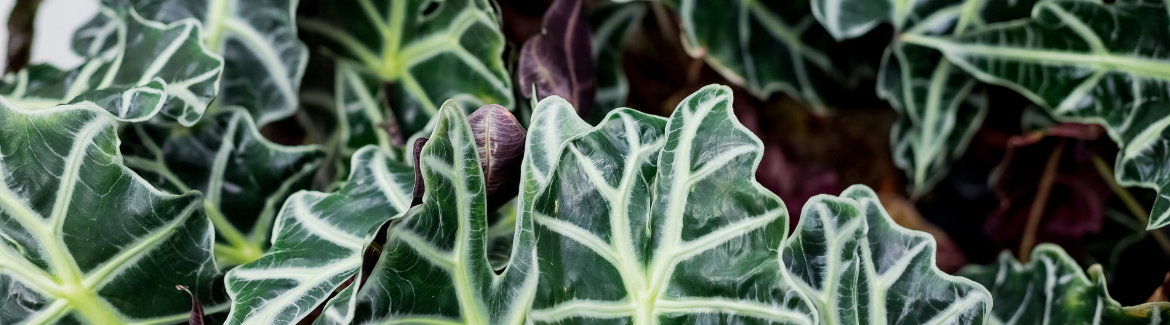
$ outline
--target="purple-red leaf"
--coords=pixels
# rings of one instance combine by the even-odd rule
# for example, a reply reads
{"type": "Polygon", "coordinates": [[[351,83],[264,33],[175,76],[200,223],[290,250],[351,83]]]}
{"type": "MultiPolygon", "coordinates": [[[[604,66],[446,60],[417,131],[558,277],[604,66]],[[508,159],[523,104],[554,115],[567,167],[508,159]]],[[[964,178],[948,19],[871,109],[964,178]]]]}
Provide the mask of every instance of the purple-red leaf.
{"type": "Polygon", "coordinates": [[[182,285],[176,285],[176,289],[185,292],[191,296],[192,301],[191,312],[189,318],[189,325],[203,325],[204,323],[203,316],[204,318],[204,311],[203,307],[198,298],[193,295],[186,286],[182,285]]]}
{"type": "MultiPolygon", "coordinates": [[[[526,132],[519,122],[505,107],[493,104],[483,106],[470,115],[468,119],[477,147],[485,182],[488,212],[494,211],[517,195],[519,186],[520,165],[523,158],[526,132]]],[[[415,141],[413,151],[416,179],[412,206],[420,204],[425,190],[420,170],[420,154],[428,139],[421,138],[415,141]]]]}
{"type": "Polygon", "coordinates": [[[519,86],[524,96],[531,98],[534,84],[537,100],[553,95],[563,97],[576,108],[579,116],[586,116],[593,105],[596,89],[593,65],[591,37],[588,24],[582,14],[583,9],[580,0],[558,0],[546,11],[543,21],[544,33],[526,41],[521,51],[519,62],[519,86]]]}
{"type": "Polygon", "coordinates": [[[420,168],[420,154],[424,146],[429,139],[427,138],[420,138],[415,141],[413,148],[413,153],[414,169],[416,177],[411,206],[413,207],[422,203],[422,197],[425,191],[423,180],[420,168]]]}
{"type": "Polygon", "coordinates": [[[493,104],[484,106],[471,114],[468,118],[477,146],[485,181],[488,211],[493,211],[517,195],[519,186],[520,165],[523,157],[526,137],[526,132],[519,122],[505,107],[493,104]]]}

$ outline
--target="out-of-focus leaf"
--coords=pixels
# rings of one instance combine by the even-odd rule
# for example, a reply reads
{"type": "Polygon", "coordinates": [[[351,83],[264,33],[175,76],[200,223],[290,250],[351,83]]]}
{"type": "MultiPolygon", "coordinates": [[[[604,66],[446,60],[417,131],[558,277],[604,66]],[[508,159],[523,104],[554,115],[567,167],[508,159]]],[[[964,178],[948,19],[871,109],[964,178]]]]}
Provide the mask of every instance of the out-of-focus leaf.
{"type": "Polygon", "coordinates": [[[1035,234],[1036,242],[1046,242],[1059,244],[1069,251],[1079,255],[1084,251],[1084,235],[1100,232],[1106,212],[1106,202],[1114,193],[1093,165],[1091,159],[1101,149],[1099,144],[1091,143],[1103,134],[1099,126],[1069,123],[1056,125],[1043,130],[1009,138],[1004,159],[992,174],[990,182],[1001,204],[986,218],[983,233],[1001,248],[1016,248],[1024,234],[1027,221],[1034,205],[1039,204],[1044,206],[1038,230],[1035,234]],[[1068,142],[1058,164],[1050,194],[1044,202],[1035,201],[1047,158],[1058,144],[1056,139],[1085,140],[1068,142]]]}
{"type": "Polygon", "coordinates": [[[591,32],[580,0],[556,0],[545,13],[543,20],[543,33],[527,40],[521,49],[518,70],[518,85],[523,95],[530,98],[535,96],[537,100],[553,95],[559,96],[565,99],[578,110],[579,115],[587,117],[594,104],[596,89],[591,32]]]}
{"type": "Polygon", "coordinates": [[[188,325],[204,325],[204,309],[202,304],[194,294],[192,294],[187,286],[180,285],[176,285],[176,289],[184,292],[188,294],[191,298],[191,308],[190,315],[188,318],[188,325]]]}
{"type": "Polygon", "coordinates": [[[969,280],[942,273],[935,265],[935,242],[929,235],[897,226],[883,209],[877,195],[865,185],[855,185],[845,190],[840,197],[818,196],[805,205],[797,231],[781,247],[781,262],[787,274],[816,307],[822,324],[985,324],[989,316],[993,297],[981,286],[969,280]]]}
{"type": "MultiPolygon", "coordinates": [[[[390,159],[376,147],[370,146],[355,152],[348,182],[335,193],[308,192],[304,191],[293,194],[284,205],[274,227],[271,250],[258,260],[238,267],[228,272],[225,284],[234,304],[228,320],[228,324],[293,324],[304,318],[346,282],[355,278],[361,267],[365,250],[384,223],[399,216],[409,208],[415,176],[412,168],[390,159]]],[[[355,280],[349,287],[361,285],[355,280]]]]}
{"type": "Polygon", "coordinates": [[[117,134],[118,121],[104,110],[90,104],[69,105],[26,111],[0,99],[0,236],[0,301],[0,324],[95,324],[170,323],[189,319],[191,299],[174,291],[176,285],[190,286],[194,297],[217,304],[223,299],[215,296],[213,286],[218,270],[212,257],[213,232],[209,220],[202,214],[200,193],[190,192],[173,195],[158,191],[121,163],[117,134]]]}
{"type": "Polygon", "coordinates": [[[281,206],[293,192],[310,188],[313,174],[326,154],[316,146],[284,146],[272,143],[263,137],[247,111],[236,108],[227,108],[215,115],[209,116],[190,130],[179,130],[169,126],[141,123],[128,126],[123,132],[126,164],[158,188],[177,193],[197,190],[204,193],[204,209],[215,226],[218,236],[215,254],[222,268],[248,263],[259,258],[267,247],[274,219],[281,206]]]}
{"type": "Polygon", "coordinates": [[[220,92],[215,102],[216,107],[241,106],[250,112],[259,126],[292,115],[298,106],[298,92],[308,59],[308,49],[298,39],[294,14],[298,0],[102,0],[103,5],[111,8],[81,27],[74,35],[73,51],[90,58],[105,56],[112,40],[124,37],[110,25],[128,12],[135,12],[148,19],[165,23],[195,20],[204,32],[201,37],[192,37],[192,41],[201,42],[212,52],[224,58],[222,81],[214,87],[220,92]]]}
{"type": "MultiPolygon", "coordinates": [[[[1119,1],[1112,4],[1078,1],[1042,1],[1036,5],[1030,18],[1001,24],[957,37],[944,37],[921,35],[902,35],[903,42],[939,49],[954,63],[983,81],[1011,88],[1045,108],[1061,122],[1100,123],[1121,148],[1116,164],[1116,178],[1121,185],[1152,188],[1162,193],[1170,186],[1170,174],[1163,172],[1167,161],[1166,134],[1170,113],[1170,32],[1170,14],[1165,3],[1149,1],[1119,1]]],[[[1170,198],[1161,193],[1153,206],[1148,228],[1155,229],[1170,223],[1170,198]]]]}
{"type": "Polygon", "coordinates": [[[835,42],[810,14],[809,2],[800,0],[788,1],[728,0],[720,1],[688,0],[662,0],[678,11],[685,34],[683,43],[692,57],[701,58],[728,80],[747,89],[756,97],[766,98],[778,90],[802,99],[817,113],[828,113],[823,91],[836,83],[834,65],[826,51],[835,42]]]}
{"type": "MultiPolygon", "coordinates": [[[[787,324],[815,324],[817,317],[810,305],[781,270],[776,251],[787,235],[786,211],[779,199],[752,180],[763,145],[731,115],[731,89],[708,85],[683,101],[668,120],[626,109],[615,110],[598,126],[565,142],[546,186],[536,195],[531,214],[536,227],[540,282],[529,320],[539,325],[571,321],[591,323],[645,323],[765,322],[787,324]]],[[[529,144],[543,140],[536,136],[530,136],[529,144]]]]}
{"type": "MultiPolygon", "coordinates": [[[[411,209],[388,230],[387,242],[378,263],[368,281],[351,299],[347,293],[354,290],[349,288],[333,301],[318,323],[341,324],[422,324],[523,324],[536,286],[537,278],[531,221],[517,220],[517,237],[511,261],[501,274],[496,274],[489,262],[485,237],[487,228],[488,190],[484,185],[490,185],[480,161],[482,151],[472,130],[476,128],[464,115],[464,110],[449,100],[435,116],[439,121],[421,153],[419,164],[426,189],[422,204],[411,209]]],[[[504,108],[489,106],[476,111],[494,115],[504,108]]],[[[490,120],[495,117],[479,115],[490,120]]]]}
{"type": "Polygon", "coordinates": [[[29,62],[34,34],[34,22],[41,0],[16,0],[8,17],[7,28],[8,38],[5,74],[18,71],[26,67],[29,62]]]}
{"type": "Polygon", "coordinates": [[[520,166],[524,153],[526,131],[512,114],[504,107],[497,105],[485,105],[467,117],[479,156],[479,161],[481,165],[486,189],[487,211],[490,213],[515,197],[519,190],[520,178],[520,166]]]}
{"type": "Polygon", "coordinates": [[[630,36],[637,28],[642,21],[647,11],[647,4],[639,1],[634,1],[627,3],[607,3],[598,8],[591,10],[588,16],[591,28],[594,69],[594,76],[596,84],[596,94],[587,121],[599,121],[613,109],[626,106],[626,102],[630,89],[623,67],[623,45],[630,36]]]}
{"type": "Polygon", "coordinates": [[[839,39],[854,38],[867,33],[879,23],[890,22],[898,35],[887,48],[878,76],[877,93],[900,113],[891,135],[891,146],[894,150],[894,162],[908,175],[910,190],[917,195],[928,191],[945,176],[950,164],[962,155],[987,114],[987,101],[985,93],[976,90],[976,79],[952,64],[937,50],[903,42],[903,35],[962,35],[994,23],[1026,17],[1035,0],[1015,1],[948,0],[911,2],[883,0],[812,0],[813,13],[829,32],[839,39]]]}
{"type": "Polygon", "coordinates": [[[389,133],[387,129],[380,126],[395,123],[385,99],[386,93],[381,91],[381,82],[376,75],[362,71],[360,67],[352,62],[342,60],[335,63],[335,82],[334,97],[338,120],[337,135],[341,152],[343,157],[350,157],[354,151],[367,145],[375,145],[398,160],[396,147],[401,145],[399,135],[389,133]]]}
{"type": "Polygon", "coordinates": [[[310,15],[299,19],[299,26],[306,31],[306,41],[322,43],[339,56],[355,61],[362,70],[375,76],[386,85],[378,97],[386,99],[403,134],[414,134],[424,128],[441,103],[449,99],[456,99],[461,106],[469,109],[489,104],[498,104],[509,108],[513,105],[511,80],[503,62],[504,39],[499,27],[500,23],[488,0],[371,0],[331,0],[304,4],[302,12],[310,15]]]}
{"type": "Polygon", "coordinates": [[[185,126],[193,125],[198,121],[217,92],[223,67],[223,59],[206,48],[199,40],[203,33],[198,22],[192,19],[176,21],[168,25],[146,19],[133,10],[119,17],[112,8],[103,8],[98,17],[104,17],[106,31],[118,35],[108,40],[106,55],[93,57],[78,67],[66,71],[46,64],[34,65],[13,74],[6,75],[0,83],[0,94],[22,107],[43,108],[65,103],[89,101],[101,106],[120,119],[131,121],[144,121],[158,113],[185,126]]]}
{"type": "Polygon", "coordinates": [[[990,323],[997,324],[1161,324],[1170,318],[1170,303],[1150,303],[1125,308],[1110,298],[1100,265],[1094,265],[1088,269],[1088,276],[1071,257],[1057,246],[1050,244],[1040,244],[1033,250],[1030,263],[1022,265],[1007,252],[1001,254],[996,264],[985,266],[969,266],[959,273],[987,287],[995,301],[990,323]]]}

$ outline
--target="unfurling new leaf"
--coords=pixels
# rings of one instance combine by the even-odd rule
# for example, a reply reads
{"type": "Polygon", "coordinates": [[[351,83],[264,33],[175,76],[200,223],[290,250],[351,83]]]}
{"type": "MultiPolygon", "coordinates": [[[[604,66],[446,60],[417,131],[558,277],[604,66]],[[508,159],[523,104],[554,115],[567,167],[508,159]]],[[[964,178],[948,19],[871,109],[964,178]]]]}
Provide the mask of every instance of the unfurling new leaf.
{"type": "Polygon", "coordinates": [[[588,23],[583,13],[584,9],[580,0],[558,0],[546,11],[543,21],[543,33],[533,37],[526,41],[520,53],[519,66],[519,86],[524,96],[539,100],[554,95],[562,97],[578,110],[580,116],[589,116],[589,111],[593,108],[596,90],[592,42],[588,23]]]}

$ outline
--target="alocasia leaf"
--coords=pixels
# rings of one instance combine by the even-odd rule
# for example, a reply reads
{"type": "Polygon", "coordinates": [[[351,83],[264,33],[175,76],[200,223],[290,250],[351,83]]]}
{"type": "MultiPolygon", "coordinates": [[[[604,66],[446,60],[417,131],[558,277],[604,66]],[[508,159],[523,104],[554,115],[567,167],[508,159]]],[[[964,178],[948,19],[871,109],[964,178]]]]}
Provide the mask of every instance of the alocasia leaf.
{"type": "Polygon", "coordinates": [[[816,307],[822,324],[986,324],[993,298],[985,288],[969,280],[944,274],[935,265],[935,240],[927,233],[908,230],[894,223],[873,191],[863,185],[856,185],[847,189],[838,197],[823,195],[815,197],[804,207],[800,221],[794,234],[784,245],[780,254],[788,275],[816,307]]]}
{"type": "Polygon", "coordinates": [[[564,143],[546,187],[536,195],[532,211],[536,227],[540,282],[529,320],[537,324],[574,322],[650,324],[654,323],[759,322],[812,325],[817,320],[815,312],[792,282],[782,273],[776,250],[787,235],[787,214],[780,200],[753,180],[762,149],[762,143],[736,121],[731,112],[731,89],[708,85],[683,101],[668,120],[627,109],[613,110],[600,125],[564,143]]]}
{"type": "Polygon", "coordinates": [[[833,40],[809,13],[810,9],[808,1],[775,1],[741,0],[709,1],[701,0],[662,0],[676,9],[681,17],[684,33],[684,45],[693,57],[702,58],[713,68],[729,80],[746,88],[757,97],[766,98],[778,90],[803,99],[818,113],[828,113],[822,88],[835,83],[833,65],[826,51],[833,40]]]}
{"type": "Polygon", "coordinates": [[[922,35],[902,35],[903,42],[939,49],[951,61],[985,82],[1002,85],[1017,91],[1045,108],[1060,121],[1102,124],[1110,136],[1122,148],[1115,165],[1117,181],[1123,185],[1153,188],[1160,193],[1154,205],[1148,228],[1153,229],[1170,224],[1170,198],[1165,194],[1170,186],[1170,175],[1164,172],[1168,158],[1166,129],[1170,124],[1170,46],[1170,12],[1163,2],[1119,1],[1112,4],[1081,1],[1043,1],[1035,5],[1031,18],[1014,21],[955,37],[942,37],[922,35]]]}
{"type": "Polygon", "coordinates": [[[383,224],[407,210],[410,206],[415,175],[412,168],[389,158],[376,147],[369,146],[354,153],[348,182],[335,193],[299,192],[289,197],[276,220],[271,249],[260,259],[233,269],[227,273],[226,284],[234,305],[228,320],[228,324],[295,324],[324,302],[340,287],[357,274],[362,264],[363,253],[383,224]]]}
{"type": "Polygon", "coordinates": [[[168,323],[186,320],[191,309],[191,297],[174,289],[176,285],[188,286],[195,297],[215,305],[223,301],[214,294],[213,282],[219,273],[212,256],[213,230],[201,207],[201,195],[196,192],[185,192],[177,195],[167,194],[155,189],[121,163],[117,134],[118,121],[101,108],[88,103],[25,111],[0,98],[0,208],[0,293],[0,324],[86,324],[168,323]]]}
{"type": "MultiPolygon", "coordinates": [[[[531,222],[520,218],[511,261],[501,274],[496,274],[488,260],[486,235],[488,212],[488,182],[482,167],[476,138],[462,108],[449,101],[435,116],[439,121],[420,155],[420,167],[426,189],[422,204],[411,209],[389,228],[381,257],[368,280],[349,302],[347,291],[339,295],[323,318],[329,323],[350,324],[523,324],[536,286],[536,257],[533,250],[534,237],[531,222]]],[[[477,111],[492,114],[504,108],[488,106],[477,111]]]]}
{"type": "Polygon", "coordinates": [[[396,147],[401,135],[390,134],[384,126],[395,122],[393,117],[390,113],[392,108],[386,107],[385,93],[381,91],[381,82],[377,76],[363,71],[353,62],[343,60],[336,62],[334,98],[338,116],[338,126],[337,133],[340,149],[344,157],[349,157],[354,151],[367,145],[375,145],[391,156],[398,160],[396,147]]]}
{"type": "Polygon", "coordinates": [[[596,90],[592,43],[588,22],[586,21],[581,0],[557,0],[546,11],[543,18],[543,33],[527,40],[521,49],[518,70],[518,85],[523,95],[530,98],[534,96],[539,100],[552,95],[557,95],[569,101],[581,116],[589,116],[589,112],[593,108],[596,90]]]}
{"type": "Polygon", "coordinates": [[[1001,254],[996,264],[985,266],[969,266],[959,273],[987,287],[995,301],[990,324],[1161,324],[1170,319],[1170,303],[1160,302],[1124,307],[1110,297],[1100,265],[1094,265],[1088,269],[1088,277],[1075,261],[1056,245],[1040,244],[1032,252],[1030,263],[1022,265],[1007,252],[1001,254]]]}
{"type": "Polygon", "coordinates": [[[199,43],[203,31],[196,20],[180,20],[167,25],[142,18],[135,10],[119,16],[111,8],[103,8],[99,16],[104,17],[110,37],[107,41],[109,45],[103,55],[93,57],[78,67],[67,71],[47,65],[34,65],[4,78],[0,83],[0,93],[19,106],[33,108],[51,107],[58,104],[91,101],[123,120],[140,121],[152,117],[156,112],[185,126],[191,126],[201,118],[207,106],[216,95],[224,60],[199,43]]]}
{"type": "MultiPolygon", "coordinates": [[[[976,90],[977,80],[944,58],[937,50],[904,42],[896,36],[886,50],[878,77],[877,93],[899,112],[899,119],[891,132],[891,143],[895,164],[905,171],[910,181],[909,186],[916,195],[930,190],[945,175],[950,163],[962,155],[988,111],[986,95],[976,90]]],[[[890,22],[898,35],[960,35],[993,23],[1024,17],[1035,0],[1015,1],[952,0],[908,2],[884,0],[812,0],[813,13],[829,32],[839,39],[859,37],[881,22],[890,22]]]]}
{"type": "Polygon", "coordinates": [[[589,19],[591,27],[593,58],[595,72],[596,92],[594,99],[594,106],[587,121],[601,120],[610,110],[625,106],[629,91],[629,84],[622,64],[623,44],[630,35],[634,32],[641,22],[647,11],[647,5],[642,2],[632,1],[628,3],[607,3],[589,13],[589,19]]]}
{"type": "Polygon", "coordinates": [[[503,62],[504,38],[500,31],[498,18],[488,0],[344,0],[340,1],[321,1],[307,6],[301,11],[312,15],[299,21],[309,40],[321,42],[340,55],[355,61],[363,70],[376,76],[385,83],[384,94],[404,134],[413,134],[423,128],[444,101],[456,98],[464,108],[473,108],[488,104],[496,104],[513,107],[511,80],[503,62]]]}
{"type": "Polygon", "coordinates": [[[292,115],[298,106],[298,91],[308,58],[308,50],[298,38],[295,20],[296,0],[103,0],[103,5],[112,8],[80,28],[74,35],[74,51],[89,58],[102,56],[110,39],[120,37],[109,24],[118,20],[117,16],[133,11],[148,19],[166,23],[195,20],[204,32],[201,38],[193,38],[224,59],[222,82],[215,87],[220,91],[215,103],[216,107],[241,106],[249,110],[258,124],[263,125],[292,115]]]}
{"type": "Polygon", "coordinates": [[[216,255],[222,267],[233,266],[253,261],[261,256],[269,239],[274,218],[288,196],[297,191],[309,188],[313,174],[325,156],[324,152],[316,146],[281,146],[263,138],[247,110],[229,107],[216,114],[207,117],[192,129],[180,130],[164,125],[141,123],[127,126],[122,135],[126,163],[156,187],[176,193],[198,190],[205,194],[203,207],[218,231],[216,255]]]}

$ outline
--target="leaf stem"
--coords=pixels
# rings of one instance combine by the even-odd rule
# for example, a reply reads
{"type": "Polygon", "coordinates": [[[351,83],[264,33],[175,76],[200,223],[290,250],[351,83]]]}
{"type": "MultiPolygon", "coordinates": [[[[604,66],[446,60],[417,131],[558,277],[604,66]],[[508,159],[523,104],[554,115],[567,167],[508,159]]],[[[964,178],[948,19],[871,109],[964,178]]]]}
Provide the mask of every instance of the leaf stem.
{"type": "Polygon", "coordinates": [[[204,207],[207,215],[212,222],[218,233],[231,244],[232,249],[227,252],[223,252],[217,247],[216,254],[228,259],[227,262],[236,263],[235,265],[244,264],[258,259],[262,254],[260,247],[247,240],[223,215],[218,208],[208,201],[205,201],[204,207]]]}
{"type": "MultiPolygon", "coordinates": [[[[1094,167],[1114,192],[1122,201],[1133,215],[1140,221],[1143,226],[1148,224],[1149,220],[1147,209],[1136,200],[1136,199],[1127,189],[1116,182],[1112,167],[1099,155],[1094,154],[1092,158],[1094,167]]],[[[1170,240],[1164,233],[1156,229],[1147,231],[1158,243],[1160,247],[1165,253],[1170,254],[1170,240]]]]}
{"type": "Polygon", "coordinates": [[[1057,169],[1065,148],[1066,143],[1066,139],[1062,139],[1057,146],[1050,154],[1046,162],[1043,174],[1042,174],[1037,192],[1031,206],[1025,228],[1023,237],[1021,241],[1018,255],[1018,259],[1023,263],[1027,263],[1036,240],[1036,234],[1046,206],[1055,178],[1057,169]]]}

